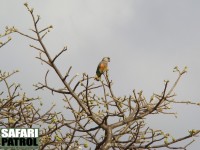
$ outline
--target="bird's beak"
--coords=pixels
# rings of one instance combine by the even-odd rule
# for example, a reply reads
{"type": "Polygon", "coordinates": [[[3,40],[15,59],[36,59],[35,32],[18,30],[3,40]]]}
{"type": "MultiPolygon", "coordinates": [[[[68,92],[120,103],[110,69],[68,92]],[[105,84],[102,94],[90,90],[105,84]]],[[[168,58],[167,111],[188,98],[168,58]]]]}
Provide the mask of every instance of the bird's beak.
{"type": "Polygon", "coordinates": [[[110,62],[110,58],[108,58],[108,62],[110,62]]]}

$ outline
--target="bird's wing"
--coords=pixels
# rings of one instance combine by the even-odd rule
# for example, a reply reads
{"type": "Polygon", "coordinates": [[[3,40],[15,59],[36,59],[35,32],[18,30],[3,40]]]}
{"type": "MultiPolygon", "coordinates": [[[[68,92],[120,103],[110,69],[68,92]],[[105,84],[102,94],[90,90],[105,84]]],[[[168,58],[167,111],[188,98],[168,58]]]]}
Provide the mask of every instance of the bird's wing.
{"type": "Polygon", "coordinates": [[[98,66],[96,72],[96,74],[99,78],[107,69],[107,63],[106,63],[103,61],[101,61],[98,66]]]}

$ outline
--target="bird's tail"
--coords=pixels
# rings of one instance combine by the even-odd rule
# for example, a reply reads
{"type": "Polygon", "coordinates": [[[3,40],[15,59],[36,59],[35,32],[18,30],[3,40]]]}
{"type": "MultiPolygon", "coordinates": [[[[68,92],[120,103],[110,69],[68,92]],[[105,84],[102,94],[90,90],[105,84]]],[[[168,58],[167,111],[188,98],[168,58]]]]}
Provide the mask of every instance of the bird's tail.
{"type": "Polygon", "coordinates": [[[99,76],[95,75],[94,79],[97,81],[100,81],[101,80],[101,76],[99,76]]]}

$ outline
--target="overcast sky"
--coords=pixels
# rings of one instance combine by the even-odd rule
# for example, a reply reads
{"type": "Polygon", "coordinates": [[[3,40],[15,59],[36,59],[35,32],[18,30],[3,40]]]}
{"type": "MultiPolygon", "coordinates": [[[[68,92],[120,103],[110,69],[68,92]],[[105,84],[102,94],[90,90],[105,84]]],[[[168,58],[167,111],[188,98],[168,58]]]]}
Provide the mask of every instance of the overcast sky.
{"type": "MultiPolygon", "coordinates": [[[[111,57],[110,70],[110,75],[114,83],[114,88],[116,95],[126,95],[131,93],[133,89],[142,90],[148,99],[153,92],[160,92],[163,87],[163,80],[168,79],[173,82],[176,78],[176,74],[172,72],[173,68],[177,66],[183,67],[188,66],[189,72],[183,77],[176,90],[178,100],[193,100],[195,103],[200,101],[200,21],[200,0],[194,0],[119,0],[61,0],[57,1],[53,0],[26,0],[29,4],[42,18],[40,25],[53,25],[54,29],[50,33],[45,41],[49,49],[51,54],[55,54],[67,44],[69,51],[61,57],[58,63],[62,71],[66,70],[70,65],[73,65],[72,73],[79,73],[86,72],[91,76],[95,74],[97,64],[105,56],[111,57]]],[[[23,88],[31,95],[38,95],[33,90],[32,84],[42,81],[46,67],[40,65],[40,63],[34,57],[38,54],[30,49],[28,45],[31,41],[14,34],[12,42],[1,49],[0,62],[0,70],[11,71],[18,68],[21,72],[15,76],[14,80],[22,83],[23,88]]],[[[157,118],[150,119],[149,123],[152,127],[157,128],[161,127],[165,131],[173,133],[176,137],[187,134],[187,130],[191,128],[200,129],[200,107],[183,106],[178,105],[173,107],[177,110],[179,116],[178,120],[172,117],[161,116],[157,118]]],[[[0,11],[0,32],[3,32],[5,26],[13,26],[29,34],[28,28],[32,27],[32,21],[30,16],[23,5],[25,1],[1,0],[0,11]]],[[[199,138],[193,145],[189,147],[189,150],[197,150],[200,146],[199,138]]]]}

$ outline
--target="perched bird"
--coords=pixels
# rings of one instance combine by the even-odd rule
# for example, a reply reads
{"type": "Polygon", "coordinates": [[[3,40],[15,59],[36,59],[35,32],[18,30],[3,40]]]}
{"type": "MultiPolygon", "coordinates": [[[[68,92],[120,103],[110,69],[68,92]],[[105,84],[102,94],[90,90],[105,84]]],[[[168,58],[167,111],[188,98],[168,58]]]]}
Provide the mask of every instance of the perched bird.
{"type": "Polygon", "coordinates": [[[110,62],[110,58],[108,57],[104,57],[100,63],[99,64],[97,68],[96,73],[95,80],[99,81],[101,79],[101,75],[106,71],[108,71],[108,62],[110,62]]]}

